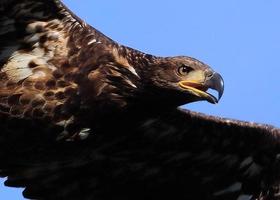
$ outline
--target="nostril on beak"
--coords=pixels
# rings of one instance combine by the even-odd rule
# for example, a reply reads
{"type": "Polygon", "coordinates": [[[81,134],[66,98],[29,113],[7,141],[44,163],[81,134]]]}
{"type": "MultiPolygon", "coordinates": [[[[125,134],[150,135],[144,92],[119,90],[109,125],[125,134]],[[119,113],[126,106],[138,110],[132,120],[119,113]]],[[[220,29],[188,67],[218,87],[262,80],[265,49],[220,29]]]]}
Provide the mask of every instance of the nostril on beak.
{"type": "Polygon", "coordinates": [[[214,73],[212,70],[208,70],[206,71],[205,72],[205,76],[207,79],[212,77],[214,73]]]}

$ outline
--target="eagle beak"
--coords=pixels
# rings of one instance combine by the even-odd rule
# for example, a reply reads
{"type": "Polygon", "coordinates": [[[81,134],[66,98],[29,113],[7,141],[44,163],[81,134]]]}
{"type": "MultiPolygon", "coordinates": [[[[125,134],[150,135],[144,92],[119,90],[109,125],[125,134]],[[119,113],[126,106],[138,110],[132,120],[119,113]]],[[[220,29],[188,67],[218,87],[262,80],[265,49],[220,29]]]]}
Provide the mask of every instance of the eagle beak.
{"type": "Polygon", "coordinates": [[[218,96],[217,103],[218,103],[222,96],[224,91],[224,81],[221,75],[220,74],[215,72],[211,77],[208,81],[207,79],[205,86],[212,89],[217,91],[218,92],[218,96]]]}
{"type": "Polygon", "coordinates": [[[218,73],[214,72],[210,77],[206,78],[206,82],[205,80],[203,84],[199,81],[181,81],[179,82],[179,86],[184,90],[188,91],[192,93],[196,96],[200,97],[202,99],[206,100],[211,103],[215,104],[218,103],[222,96],[224,91],[224,82],[222,76],[218,73]],[[207,89],[212,89],[217,91],[218,93],[218,97],[216,97],[213,95],[205,91],[209,90],[207,89]]]}

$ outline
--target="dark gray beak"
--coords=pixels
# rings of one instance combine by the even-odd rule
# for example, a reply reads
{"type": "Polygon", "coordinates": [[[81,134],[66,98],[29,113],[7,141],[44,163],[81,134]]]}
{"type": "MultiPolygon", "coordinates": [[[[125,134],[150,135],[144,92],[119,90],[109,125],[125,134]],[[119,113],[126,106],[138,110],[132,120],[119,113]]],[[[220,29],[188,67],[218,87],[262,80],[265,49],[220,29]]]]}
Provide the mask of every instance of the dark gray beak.
{"type": "Polygon", "coordinates": [[[213,99],[209,99],[210,101],[208,102],[214,103],[218,103],[222,96],[224,91],[224,81],[222,77],[219,73],[214,72],[212,76],[207,80],[206,79],[205,86],[207,87],[217,91],[218,93],[218,99],[212,95],[213,99]]]}

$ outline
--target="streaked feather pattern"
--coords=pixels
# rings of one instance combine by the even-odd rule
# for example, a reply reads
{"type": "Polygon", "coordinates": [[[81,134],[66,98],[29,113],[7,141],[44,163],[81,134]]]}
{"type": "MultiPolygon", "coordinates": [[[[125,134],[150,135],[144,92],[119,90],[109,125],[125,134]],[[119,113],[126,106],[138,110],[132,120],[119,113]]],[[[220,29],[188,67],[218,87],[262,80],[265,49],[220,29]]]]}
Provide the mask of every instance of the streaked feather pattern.
{"type": "MultiPolygon", "coordinates": [[[[159,63],[160,58],[140,52],[118,44],[78,18],[58,0],[1,0],[0,7],[0,175],[8,178],[5,184],[14,187],[25,187],[24,196],[33,199],[92,199],[96,200],[117,199],[167,199],[220,200],[279,200],[279,174],[280,144],[279,140],[280,130],[271,126],[207,116],[189,111],[180,111],[175,108],[164,110],[145,97],[152,95],[162,97],[162,90],[145,93],[148,85],[158,77],[165,65],[152,74],[142,67],[152,63],[151,67],[159,63]],[[142,77],[156,75],[147,81],[142,77]],[[134,102],[136,106],[131,106],[130,102],[134,102]]],[[[167,102],[169,96],[163,96],[167,102]]]]}

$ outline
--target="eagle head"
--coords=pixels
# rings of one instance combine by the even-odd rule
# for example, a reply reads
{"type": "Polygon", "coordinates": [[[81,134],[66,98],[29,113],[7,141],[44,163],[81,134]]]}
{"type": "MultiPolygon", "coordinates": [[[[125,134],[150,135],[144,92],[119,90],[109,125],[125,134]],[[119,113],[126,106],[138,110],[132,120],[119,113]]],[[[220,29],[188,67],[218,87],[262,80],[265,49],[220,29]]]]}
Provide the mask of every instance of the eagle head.
{"type": "Polygon", "coordinates": [[[162,98],[158,102],[164,102],[178,106],[184,104],[196,101],[205,100],[211,103],[215,104],[219,101],[223,94],[224,88],[224,83],[223,79],[220,74],[214,71],[207,65],[193,58],[184,56],[180,56],[176,57],[172,57],[160,58],[154,59],[148,66],[144,66],[140,69],[143,71],[142,79],[150,92],[150,95],[154,96],[154,99],[162,98]],[[210,89],[217,91],[217,97],[207,91],[210,89]]]}
{"type": "Polygon", "coordinates": [[[90,73],[89,77],[91,81],[90,85],[95,87],[94,99],[101,98],[100,102],[116,103],[122,107],[127,105],[142,104],[155,106],[175,107],[195,101],[205,100],[213,104],[218,103],[223,94],[224,88],[224,82],[220,74],[214,71],[207,65],[193,58],[185,56],[169,57],[158,57],[140,52],[126,47],[116,48],[111,52],[109,50],[109,55],[113,55],[110,63],[107,58],[104,64],[90,73]],[[209,89],[217,90],[217,97],[208,92],[209,89]]]}

